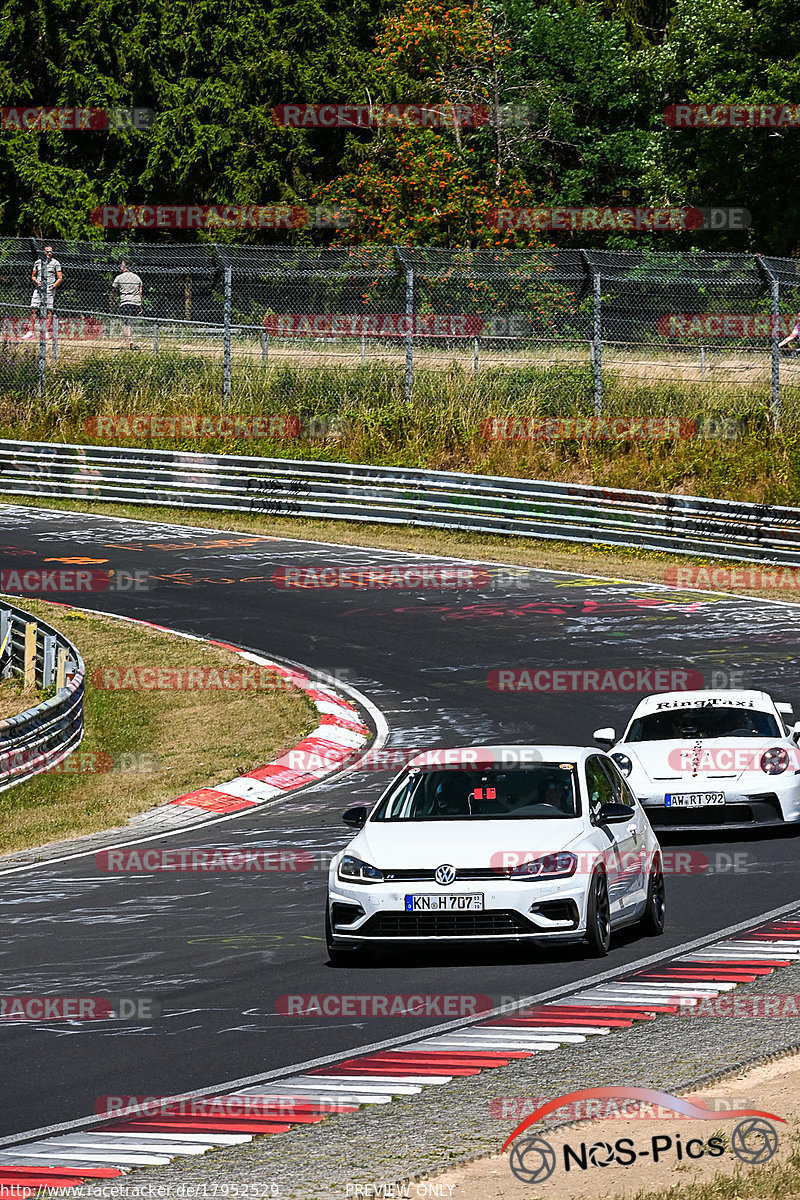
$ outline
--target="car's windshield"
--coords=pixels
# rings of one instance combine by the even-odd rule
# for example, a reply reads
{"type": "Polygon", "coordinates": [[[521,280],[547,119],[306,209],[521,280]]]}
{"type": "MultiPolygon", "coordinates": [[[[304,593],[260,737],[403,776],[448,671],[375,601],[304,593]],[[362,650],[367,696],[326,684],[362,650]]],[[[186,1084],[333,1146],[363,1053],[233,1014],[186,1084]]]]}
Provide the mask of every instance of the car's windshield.
{"type": "Polygon", "coordinates": [[[398,780],[382,800],[371,819],[379,821],[423,821],[501,819],[571,819],[581,814],[573,764],[538,764],[515,769],[493,768],[480,770],[444,769],[412,769],[398,780]]]}
{"type": "Polygon", "coordinates": [[[736,737],[781,737],[782,733],[774,716],[767,712],[746,707],[732,707],[705,706],[701,707],[691,707],[647,714],[634,720],[624,740],[630,742],[736,737]]]}

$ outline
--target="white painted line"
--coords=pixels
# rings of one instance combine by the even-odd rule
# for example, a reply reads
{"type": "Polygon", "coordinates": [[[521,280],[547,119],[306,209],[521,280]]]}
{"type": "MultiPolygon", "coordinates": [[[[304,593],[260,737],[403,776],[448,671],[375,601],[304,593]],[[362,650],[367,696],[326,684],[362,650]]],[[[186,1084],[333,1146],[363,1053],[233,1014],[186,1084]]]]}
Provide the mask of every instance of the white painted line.
{"type": "Polygon", "coordinates": [[[35,1143],[36,1149],[16,1149],[14,1154],[18,1157],[46,1163],[56,1160],[65,1162],[78,1160],[83,1164],[90,1162],[95,1164],[122,1165],[167,1165],[172,1161],[172,1157],[167,1155],[141,1154],[119,1151],[120,1152],[95,1150],[90,1153],[83,1149],[76,1148],[72,1151],[45,1143],[35,1143]]]}
{"type": "Polygon", "coordinates": [[[201,1155],[214,1148],[214,1143],[206,1140],[205,1144],[191,1143],[182,1141],[178,1138],[162,1138],[158,1141],[153,1141],[147,1133],[137,1135],[88,1134],[83,1135],[77,1134],[51,1140],[48,1145],[57,1149],[61,1147],[82,1147],[93,1150],[127,1150],[138,1152],[160,1151],[171,1156],[184,1155],[201,1155]]]}
{"type": "MultiPolygon", "coordinates": [[[[143,1131],[141,1135],[137,1133],[120,1131],[120,1132],[113,1131],[113,1137],[120,1139],[137,1139],[142,1135],[155,1142],[162,1141],[172,1143],[177,1139],[186,1143],[209,1144],[216,1146],[241,1144],[253,1141],[253,1134],[229,1134],[216,1131],[207,1133],[181,1132],[174,1134],[143,1131]]],[[[147,1118],[157,1120],[157,1117],[147,1118]]]]}
{"type": "Polygon", "coordinates": [[[559,1036],[563,1033],[578,1034],[585,1036],[605,1035],[611,1033],[611,1027],[604,1025],[591,1025],[575,1023],[575,1024],[548,1026],[540,1026],[536,1025],[526,1026],[499,1025],[494,1027],[497,1031],[508,1027],[509,1031],[519,1029],[528,1029],[532,1034],[547,1036],[551,1034],[559,1036]]]}
{"type": "Polygon", "coordinates": [[[388,1074],[370,1075],[368,1069],[362,1074],[355,1075],[329,1076],[329,1078],[347,1083],[352,1080],[357,1081],[363,1079],[366,1084],[370,1086],[374,1083],[383,1082],[388,1083],[393,1089],[402,1086],[409,1084],[426,1086],[445,1084],[452,1081],[452,1076],[433,1071],[431,1075],[421,1075],[423,1074],[393,1076],[388,1074]]]}

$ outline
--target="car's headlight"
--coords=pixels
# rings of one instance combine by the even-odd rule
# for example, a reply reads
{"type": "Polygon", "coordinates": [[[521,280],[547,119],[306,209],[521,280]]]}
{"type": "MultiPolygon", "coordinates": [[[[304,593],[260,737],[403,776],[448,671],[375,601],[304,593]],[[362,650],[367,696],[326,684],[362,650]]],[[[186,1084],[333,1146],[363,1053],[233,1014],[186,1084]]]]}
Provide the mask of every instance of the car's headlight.
{"type": "Polygon", "coordinates": [[[623,775],[628,778],[632,770],[632,760],[626,755],[619,752],[615,752],[611,756],[623,775]]]}
{"type": "Polygon", "coordinates": [[[383,872],[370,864],[351,855],[345,855],[340,862],[338,869],[338,878],[344,881],[371,884],[383,881],[383,872]]]}
{"type": "Polygon", "coordinates": [[[577,855],[570,852],[556,852],[524,863],[512,869],[509,874],[509,878],[522,880],[547,879],[570,877],[575,874],[578,862],[577,855]]]}
{"type": "Polygon", "coordinates": [[[762,754],[760,761],[761,770],[769,775],[778,775],[784,772],[788,768],[790,760],[788,752],[783,747],[773,747],[762,754]]]}

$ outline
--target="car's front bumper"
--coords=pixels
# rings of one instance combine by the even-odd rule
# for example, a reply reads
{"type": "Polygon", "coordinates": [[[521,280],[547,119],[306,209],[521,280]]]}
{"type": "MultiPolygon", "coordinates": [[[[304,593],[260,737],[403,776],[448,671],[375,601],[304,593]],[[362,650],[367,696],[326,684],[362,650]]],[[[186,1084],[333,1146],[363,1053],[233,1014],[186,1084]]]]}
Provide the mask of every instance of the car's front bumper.
{"type": "MultiPolygon", "coordinates": [[[[633,786],[652,826],[662,830],[689,831],[700,828],[709,830],[758,827],[778,827],[800,821],[800,778],[793,775],[785,786],[764,786],[763,779],[742,785],[738,780],[736,788],[725,786],[717,779],[693,781],[691,790],[697,792],[724,792],[725,804],[694,807],[666,807],[665,796],[670,787],[670,782],[662,781],[657,792],[652,783],[633,786]]],[[[685,785],[679,790],[689,791],[685,785]]]]}
{"type": "Polygon", "coordinates": [[[472,881],[444,888],[434,883],[351,885],[337,879],[331,882],[328,899],[333,940],[343,944],[452,941],[511,942],[580,938],[585,932],[587,881],[584,876],[549,882],[539,881],[523,884],[472,881]],[[474,895],[483,895],[483,908],[475,910],[414,912],[406,910],[406,895],[474,895]]]}

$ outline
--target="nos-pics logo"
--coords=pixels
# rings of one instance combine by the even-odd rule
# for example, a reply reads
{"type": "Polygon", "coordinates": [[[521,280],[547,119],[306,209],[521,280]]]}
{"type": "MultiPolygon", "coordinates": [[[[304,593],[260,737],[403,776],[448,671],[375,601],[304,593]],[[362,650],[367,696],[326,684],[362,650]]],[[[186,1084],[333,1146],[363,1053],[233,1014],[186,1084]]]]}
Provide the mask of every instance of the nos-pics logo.
{"type": "Polygon", "coordinates": [[[619,1138],[612,1142],[598,1141],[591,1145],[581,1142],[577,1147],[564,1143],[560,1154],[550,1142],[539,1134],[529,1134],[517,1141],[531,1126],[562,1106],[584,1100],[613,1098],[639,1101],[677,1112],[690,1119],[739,1121],[731,1134],[730,1148],[734,1155],[749,1166],[768,1162],[778,1150],[778,1135],[772,1121],[784,1123],[784,1119],[774,1114],[751,1109],[711,1110],[699,1107],[689,1101],[655,1089],[634,1087],[602,1087],[571,1092],[546,1103],[531,1114],[513,1131],[502,1147],[502,1153],[512,1145],[509,1164],[514,1175],[524,1183],[540,1184],[553,1176],[561,1156],[565,1172],[615,1164],[629,1166],[640,1158],[649,1158],[655,1163],[673,1153],[679,1159],[698,1159],[705,1156],[718,1157],[725,1153],[724,1140],[713,1136],[706,1142],[698,1138],[690,1139],[684,1146],[679,1139],[665,1134],[653,1135],[642,1149],[637,1149],[632,1138],[619,1138]]]}

